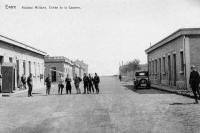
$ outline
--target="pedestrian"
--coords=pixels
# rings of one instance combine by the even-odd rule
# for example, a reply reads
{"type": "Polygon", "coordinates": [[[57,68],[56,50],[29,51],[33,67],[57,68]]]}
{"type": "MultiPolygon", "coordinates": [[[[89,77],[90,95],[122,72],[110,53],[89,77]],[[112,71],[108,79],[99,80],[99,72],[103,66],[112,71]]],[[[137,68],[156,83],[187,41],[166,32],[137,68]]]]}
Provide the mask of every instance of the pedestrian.
{"type": "Polygon", "coordinates": [[[89,74],[89,90],[90,90],[94,93],[93,81],[93,77],[89,74]]]}
{"type": "Polygon", "coordinates": [[[84,75],[83,79],[84,87],[84,94],[92,92],[89,90],[89,79],[87,75],[86,74],[85,72],[84,75]],[[86,91],[87,91],[87,92],[86,93],[86,91]]]}
{"type": "Polygon", "coordinates": [[[99,87],[100,79],[98,75],[97,74],[96,72],[94,78],[94,83],[97,95],[99,92],[99,87]]]}
{"type": "Polygon", "coordinates": [[[68,73],[67,76],[65,80],[66,84],[66,94],[68,94],[68,91],[71,95],[71,77],[70,79],[68,73]]]}
{"type": "Polygon", "coordinates": [[[33,82],[32,74],[30,72],[28,79],[27,77],[28,90],[28,97],[32,96],[33,82]]]}
{"type": "Polygon", "coordinates": [[[75,74],[74,83],[77,93],[77,94],[81,94],[80,87],[79,89],[80,82],[83,80],[75,74]]]}
{"type": "Polygon", "coordinates": [[[61,94],[61,96],[63,91],[64,85],[64,79],[62,74],[60,74],[60,77],[58,83],[58,94],[61,94]]]}
{"type": "Polygon", "coordinates": [[[0,94],[2,91],[2,74],[0,74],[0,94]]]}
{"type": "Polygon", "coordinates": [[[21,78],[21,82],[22,82],[23,89],[26,89],[26,78],[24,73],[21,78]]]}
{"type": "Polygon", "coordinates": [[[51,82],[50,78],[49,73],[45,80],[46,86],[46,95],[50,95],[51,83],[51,82]]]}
{"type": "MultiPolygon", "coordinates": [[[[200,76],[198,72],[195,68],[195,66],[193,66],[192,65],[191,70],[189,81],[190,86],[192,89],[194,96],[196,104],[197,102],[198,104],[198,100],[197,93],[199,93],[198,88],[199,86],[200,76]]],[[[200,95],[199,96],[200,98],[200,95]]]]}
{"type": "Polygon", "coordinates": [[[121,73],[119,76],[120,83],[122,79],[121,73]]]}

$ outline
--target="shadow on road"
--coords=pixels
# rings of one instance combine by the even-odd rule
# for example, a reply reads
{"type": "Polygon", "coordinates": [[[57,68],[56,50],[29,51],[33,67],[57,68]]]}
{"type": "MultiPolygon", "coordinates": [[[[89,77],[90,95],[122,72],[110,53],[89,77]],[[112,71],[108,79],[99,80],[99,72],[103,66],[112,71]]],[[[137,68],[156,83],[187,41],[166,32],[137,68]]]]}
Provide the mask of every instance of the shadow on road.
{"type": "Polygon", "coordinates": [[[197,104],[194,102],[190,103],[173,103],[168,105],[186,105],[197,104]]]}
{"type": "Polygon", "coordinates": [[[130,90],[134,91],[135,93],[142,94],[171,94],[171,93],[159,90],[151,88],[149,89],[144,88],[134,89],[134,86],[132,85],[122,85],[125,87],[130,90]]]}

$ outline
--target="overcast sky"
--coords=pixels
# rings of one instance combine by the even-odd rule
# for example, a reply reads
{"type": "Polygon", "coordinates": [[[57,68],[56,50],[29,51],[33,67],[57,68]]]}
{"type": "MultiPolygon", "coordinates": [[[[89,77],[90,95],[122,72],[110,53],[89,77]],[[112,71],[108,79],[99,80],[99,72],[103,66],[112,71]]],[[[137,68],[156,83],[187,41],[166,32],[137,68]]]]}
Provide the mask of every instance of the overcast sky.
{"type": "Polygon", "coordinates": [[[53,56],[64,56],[71,59],[80,59],[85,61],[89,66],[89,71],[98,73],[101,75],[117,74],[120,61],[125,62],[134,59],[139,59],[142,63],[146,63],[147,57],[145,51],[149,46],[154,44],[180,28],[196,28],[200,27],[200,0],[1,0],[0,7],[0,34],[19,41],[44,51],[53,56]],[[29,10],[21,9],[21,6],[37,6],[42,6],[78,6],[82,9],[64,10],[29,10]],[[18,6],[16,10],[5,10],[5,4],[18,6]]]}

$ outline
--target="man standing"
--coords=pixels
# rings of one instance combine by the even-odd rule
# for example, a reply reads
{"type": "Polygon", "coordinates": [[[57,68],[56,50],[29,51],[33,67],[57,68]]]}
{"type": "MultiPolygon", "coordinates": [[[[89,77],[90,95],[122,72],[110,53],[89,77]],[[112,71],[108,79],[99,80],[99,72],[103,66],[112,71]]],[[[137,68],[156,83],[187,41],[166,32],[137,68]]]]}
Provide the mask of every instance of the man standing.
{"type": "Polygon", "coordinates": [[[65,80],[66,84],[66,94],[68,94],[68,91],[71,95],[71,77],[70,79],[68,73],[67,76],[65,80]]]}
{"type": "Polygon", "coordinates": [[[77,93],[77,94],[81,94],[80,87],[79,89],[80,82],[83,80],[81,78],[76,75],[75,74],[74,82],[77,93]]]}
{"type": "Polygon", "coordinates": [[[89,75],[89,90],[91,91],[93,91],[94,94],[93,80],[93,76],[92,78],[90,74],[89,75]],[[92,89],[92,90],[91,90],[91,89],[92,89]]]}
{"type": "Polygon", "coordinates": [[[28,97],[32,96],[32,91],[33,83],[32,74],[30,72],[28,79],[27,78],[28,89],[29,87],[28,92],[28,97]]]}
{"type": "Polygon", "coordinates": [[[23,89],[26,89],[26,78],[24,73],[21,78],[21,81],[23,85],[23,89]]]}
{"type": "Polygon", "coordinates": [[[195,68],[195,66],[193,66],[192,65],[191,70],[189,81],[190,86],[192,89],[194,96],[196,104],[197,102],[198,104],[198,100],[197,93],[199,93],[198,89],[200,78],[200,76],[198,72],[195,68]]]}
{"type": "Polygon", "coordinates": [[[95,73],[94,82],[95,87],[97,95],[99,92],[99,87],[100,79],[98,75],[96,74],[98,73],[95,73]]]}
{"type": "Polygon", "coordinates": [[[88,94],[90,92],[91,92],[89,89],[89,79],[87,75],[86,74],[85,72],[84,74],[83,80],[84,86],[84,94],[86,94],[86,89],[88,94]]]}
{"type": "Polygon", "coordinates": [[[49,73],[46,79],[45,78],[46,86],[46,95],[49,95],[50,93],[51,85],[51,81],[49,75],[49,73]]]}
{"type": "Polygon", "coordinates": [[[58,83],[58,94],[61,94],[62,96],[62,92],[64,87],[64,79],[62,74],[60,74],[60,77],[58,83]]]}

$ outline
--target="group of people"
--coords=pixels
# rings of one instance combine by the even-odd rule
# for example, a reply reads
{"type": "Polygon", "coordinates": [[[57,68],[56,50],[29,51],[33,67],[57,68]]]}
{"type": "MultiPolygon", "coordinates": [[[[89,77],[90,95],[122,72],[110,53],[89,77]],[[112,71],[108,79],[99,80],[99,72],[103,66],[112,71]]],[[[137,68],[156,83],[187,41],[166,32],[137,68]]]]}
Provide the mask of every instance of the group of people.
{"type": "MultiPolygon", "coordinates": [[[[91,93],[91,90],[94,94],[95,90],[94,92],[94,87],[95,87],[97,95],[99,92],[99,87],[100,79],[96,72],[94,78],[89,74],[89,75],[88,77],[86,73],[84,73],[83,81],[84,87],[84,94],[89,93],[87,94],[91,93]]],[[[66,90],[66,94],[71,94],[72,87],[71,84],[72,81],[68,74],[66,78],[65,79],[61,73],[58,81],[58,94],[63,94],[63,90],[65,86],[66,90]]],[[[82,81],[82,79],[76,75],[75,75],[74,79],[72,80],[74,80],[74,84],[76,89],[76,93],[81,95],[80,84],[82,81]]],[[[46,86],[46,95],[50,95],[51,83],[50,77],[49,74],[45,80],[46,86]]]]}

